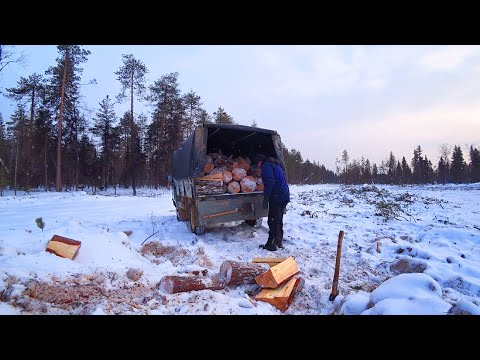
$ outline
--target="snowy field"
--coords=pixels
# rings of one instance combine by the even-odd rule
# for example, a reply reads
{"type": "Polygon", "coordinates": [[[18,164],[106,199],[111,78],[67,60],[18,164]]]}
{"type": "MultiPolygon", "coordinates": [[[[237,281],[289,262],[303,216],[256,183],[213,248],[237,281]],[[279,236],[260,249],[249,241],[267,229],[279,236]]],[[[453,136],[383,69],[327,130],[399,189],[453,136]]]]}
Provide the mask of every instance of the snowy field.
{"type": "Polygon", "coordinates": [[[261,314],[288,315],[347,314],[480,314],[480,183],[467,185],[397,186],[346,186],[335,185],[291,186],[292,200],[284,217],[285,249],[269,252],[258,247],[267,240],[268,230],[265,218],[261,227],[253,228],[243,223],[231,223],[208,227],[202,236],[192,234],[185,223],[177,221],[170,190],[139,189],[137,197],[131,196],[131,190],[122,190],[117,196],[107,192],[94,195],[84,191],[67,193],[21,192],[15,196],[8,191],[0,199],[0,314],[261,314]],[[207,290],[169,295],[157,289],[160,279],[167,275],[188,275],[195,271],[206,271],[210,276],[218,273],[221,263],[226,260],[250,261],[254,257],[295,257],[306,284],[288,309],[283,313],[270,305],[253,299],[259,289],[255,284],[230,287],[215,291],[207,290]],[[78,254],[74,261],[58,257],[44,250],[54,233],[83,242],[78,254]],[[340,294],[333,302],[329,301],[334,271],[338,232],[345,231],[340,270],[339,288],[340,294]],[[134,269],[142,276],[135,281],[126,276],[129,269],[134,269]],[[40,216],[46,224],[43,231],[34,222],[40,216]],[[123,232],[132,231],[130,237],[123,232]]]}

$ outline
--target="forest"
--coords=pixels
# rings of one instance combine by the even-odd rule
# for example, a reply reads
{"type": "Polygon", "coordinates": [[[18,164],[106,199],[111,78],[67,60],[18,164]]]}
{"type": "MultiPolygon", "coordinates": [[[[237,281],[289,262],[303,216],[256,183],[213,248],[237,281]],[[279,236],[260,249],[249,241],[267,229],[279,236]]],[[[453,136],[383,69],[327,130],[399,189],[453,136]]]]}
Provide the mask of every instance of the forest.
{"type": "MultiPolygon", "coordinates": [[[[96,190],[121,187],[132,189],[135,196],[137,187],[166,187],[173,151],[191,134],[195,127],[203,123],[239,124],[220,106],[211,115],[204,109],[201,96],[192,90],[185,93],[180,89],[178,72],[165,74],[148,85],[148,70],[143,62],[132,54],[123,55],[123,65],[117,69],[112,69],[123,90],[117,94],[105,94],[105,98],[97,105],[94,112],[86,111],[81,104],[81,91],[88,91],[88,87],[82,87],[82,64],[87,62],[91,52],[78,45],[59,45],[57,61],[42,74],[33,73],[27,77],[20,77],[15,87],[5,89],[2,94],[15,103],[16,109],[9,119],[4,119],[0,111],[0,195],[5,189],[22,190],[68,191],[89,188],[96,190]],[[135,112],[136,107],[140,102],[147,104],[153,109],[151,115],[135,112]],[[113,106],[118,103],[128,103],[130,109],[122,114],[116,114],[113,106]]],[[[315,161],[304,160],[300,152],[294,148],[289,149],[284,145],[284,156],[288,180],[292,184],[342,183],[347,184],[370,183],[397,184],[450,183],[480,182],[480,150],[471,144],[466,159],[459,145],[442,144],[439,163],[434,163],[424,155],[420,144],[413,151],[413,156],[396,157],[392,152],[378,165],[365,158],[351,160],[346,149],[336,160],[336,170],[330,170],[315,161]]],[[[0,71],[4,71],[12,55],[4,45],[0,45],[0,71]]],[[[257,126],[254,122],[240,125],[257,126]]]]}

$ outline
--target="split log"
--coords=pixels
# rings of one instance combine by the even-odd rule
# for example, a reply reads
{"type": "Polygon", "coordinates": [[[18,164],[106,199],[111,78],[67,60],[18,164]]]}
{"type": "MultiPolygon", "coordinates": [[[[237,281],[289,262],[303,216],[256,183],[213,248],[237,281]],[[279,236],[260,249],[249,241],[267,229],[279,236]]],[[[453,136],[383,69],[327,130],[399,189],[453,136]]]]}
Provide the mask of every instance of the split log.
{"type": "Polygon", "coordinates": [[[66,258],[73,260],[77,254],[79,249],[81,245],[81,242],[76,240],[57,235],[54,235],[47,245],[46,251],[54,254],[61,257],[66,258]]]}
{"type": "Polygon", "coordinates": [[[297,277],[292,277],[276,289],[263,289],[254,299],[258,301],[263,301],[269,303],[277,308],[283,312],[289,307],[293,300],[296,294],[298,294],[301,290],[303,288],[304,282],[303,278],[297,277]]]}
{"type": "Polygon", "coordinates": [[[282,262],[286,260],[288,258],[275,258],[271,257],[273,258],[253,258],[252,261],[254,263],[265,263],[271,267],[275,266],[282,262]]]}
{"type": "Polygon", "coordinates": [[[213,173],[206,175],[202,177],[194,178],[194,180],[201,180],[199,181],[206,180],[222,180],[223,178],[223,174],[221,173],[213,173]]]}
{"type": "Polygon", "coordinates": [[[238,156],[235,160],[239,165],[241,167],[247,172],[249,170],[250,166],[245,159],[244,159],[240,156],[238,156]]]}
{"type": "Polygon", "coordinates": [[[165,293],[170,294],[193,291],[206,290],[222,290],[225,286],[225,282],[222,278],[217,275],[210,277],[186,276],[166,276],[161,279],[158,285],[159,290],[165,293]]]}
{"type": "Polygon", "coordinates": [[[264,273],[269,269],[265,264],[244,262],[232,261],[225,261],[221,264],[220,271],[220,277],[224,279],[226,285],[233,285],[250,284],[255,283],[255,278],[260,275],[264,273]]]}
{"type": "Polygon", "coordinates": [[[289,257],[284,261],[272,267],[266,272],[264,274],[260,275],[255,278],[256,283],[264,288],[276,288],[283,282],[295,274],[299,272],[298,263],[292,258],[294,257],[289,257]]]}
{"type": "Polygon", "coordinates": [[[200,195],[211,195],[224,194],[225,192],[224,186],[216,186],[200,185],[196,185],[195,188],[197,194],[200,195]]]}

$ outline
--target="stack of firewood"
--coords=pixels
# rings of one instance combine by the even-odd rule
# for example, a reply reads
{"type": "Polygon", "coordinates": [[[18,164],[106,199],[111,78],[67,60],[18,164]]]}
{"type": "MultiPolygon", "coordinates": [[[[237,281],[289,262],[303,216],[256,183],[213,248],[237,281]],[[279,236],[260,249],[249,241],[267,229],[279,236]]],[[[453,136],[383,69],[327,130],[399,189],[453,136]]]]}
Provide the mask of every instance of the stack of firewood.
{"type": "Polygon", "coordinates": [[[240,156],[234,158],[233,155],[229,156],[219,153],[209,153],[204,167],[204,176],[194,179],[194,183],[196,188],[196,193],[200,195],[210,195],[226,193],[235,194],[240,192],[247,193],[255,191],[263,191],[264,188],[261,176],[261,169],[255,166],[251,166],[251,161],[248,157],[244,158],[240,156]]]}
{"type": "Polygon", "coordinates": [[[158,285],[159,289],[165,293],[170,294],[193,291],[206,290],[220,290],[227,286],[234,286],[257,283],[263,289],[256,295],[255,300],[269,303],[283,312],[288,308],[296,294],[303,288],[304,280],[298,275],[299,271],[298,265],[292,256],[288,258],[254,258],[252,262],[243,262],[227,260],[221,264],[219,273],[212,276],[166,276],[162,278],[158,285]]]}
{"type": "Polygon", "coordinates": [[[268,271],[256,277],[255,282],[263,288],[260,293],[256,295],[255,300],[269,303],[283,312],[287,309],[293,300],[294,296],[303,288],[304,280],[300,276],[296,275],[299,271],[298,265],[292,256],[276,264],[266,261],[271,267],[268,271]]]}

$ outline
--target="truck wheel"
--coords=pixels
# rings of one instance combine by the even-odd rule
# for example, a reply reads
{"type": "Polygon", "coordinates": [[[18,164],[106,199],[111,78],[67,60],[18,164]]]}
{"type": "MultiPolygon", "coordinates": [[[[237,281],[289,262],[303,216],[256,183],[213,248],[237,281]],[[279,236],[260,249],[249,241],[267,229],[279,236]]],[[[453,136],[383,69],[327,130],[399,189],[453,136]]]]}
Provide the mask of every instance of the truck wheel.
{"type": "Polygon", "coordinates": [[[197,225],[197,219],[194,206],[191,206],[190,209],[190,219],[189,224],[190,226],[190,230],[197,235],[203,235],[205,232],[205,226],[201,226],[197,225]]]}
{"type": "Polygon", "coordinates": [[[195,229],[194,233],[197,235],[203,235],[205,232],[205,226],[197,226],[195,229]]]}
{"type": "Polygon", "coordinates": [[[263,218],[257,218],[259,219],[249,220],[245,220],[245,224],[246,223],[251,226],[255,228],[261,227],[263,218]]]}

